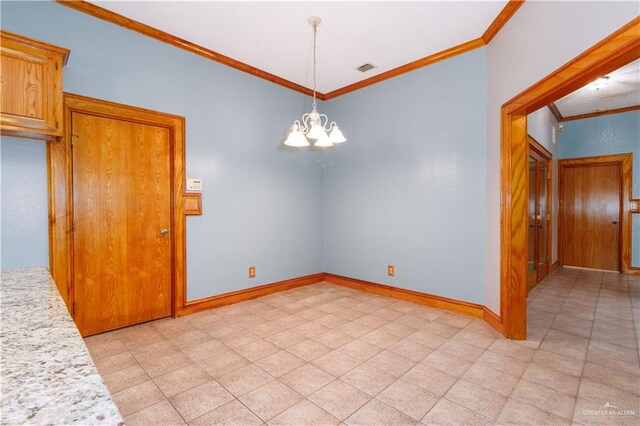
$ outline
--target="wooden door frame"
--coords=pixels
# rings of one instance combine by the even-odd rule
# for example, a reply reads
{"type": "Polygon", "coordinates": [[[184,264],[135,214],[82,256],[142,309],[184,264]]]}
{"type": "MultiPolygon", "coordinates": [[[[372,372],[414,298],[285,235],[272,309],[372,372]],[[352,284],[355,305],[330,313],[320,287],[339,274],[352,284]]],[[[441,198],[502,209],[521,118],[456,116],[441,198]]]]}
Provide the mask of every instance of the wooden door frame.
{"type": "MultiPolygon", "coordinates": [[[[547,273],[545,276],[551,273],[553,261],[552,256],[552,251],[553,243],[552,244],[553,231],[553,155],[541,144],[534,138],[528,134],[527,139],[529,146],[529,150],[534,152],[547,161],[547,165],[549,176],[546,180],[547,190],[547,196],[548,202],[547,209],[549,217],[548,222],[548,229],[546,245],[547,245],[547,255],[549,260],[547,262],[547,273]]],[[[538,269],[536,269],[536,284],[540,281],[538,278],[538,269]]],[[[536,260],[538,254],[536,252],[536,260]]]]}
{"type": "MultiPolygon", "coordinates": [[[[526,339],[527,258],[528,155],[527,132],[527,115],[586,85],[590,82],[631,62],[640,57],[640,16],[636,18],[597,44],[563,66],[505,103],[501,108],[501,215],[500,288],[500,327],[505,336],[512,339],[526,339]]],[[[637,202],[633,208],[638,209],[637,202]]]]}
{"type": "MultiPolygon", "coordinates": [[[[562,195],[562,189],[564,173],[567,167],[593,166],[615,165],[620,168],[620,189],[619,196],[620,200],[619,217],[620,228],[619,233],[619,245],[618,268],[619,272],[628,273],[634,273],[631,264],[631,235],[632,231],[631,222],[631,215],[636,208],[638,201],[633,199],[632,188],[632,178],[633,156],[630,152],[625,154],[618,154],[586,157],[563,159],[558,162],[559,171],[558,186],[559,195],[562,195]]],[[[562,221],[559,216],[558,239],[559,266],[563,266],[562,247],[562,229],[561,225],[562,221]]],[[[559,215],[563,214],[562,201],[560,197],[559,215]]]]}
{"type": "Polygon", "coordinates": [[[72,136],[71,117],[73,112],[149,125],[168,129],[170,134],[171,152],[171,224],[172,228],[171,249],[171,314],[173,318],[184,307],[186,298],[186,223],[183,207],[183,199],[185,176],[185,121],[184,117],[73,94],[64,93],[64,132],[61,140],[48,142],[47,148],[49,210],[49,234],[50,272],[72,316],[75,312],[73,262],[73,239],[72,235],[73,217],[73,191],[72,136]]]}

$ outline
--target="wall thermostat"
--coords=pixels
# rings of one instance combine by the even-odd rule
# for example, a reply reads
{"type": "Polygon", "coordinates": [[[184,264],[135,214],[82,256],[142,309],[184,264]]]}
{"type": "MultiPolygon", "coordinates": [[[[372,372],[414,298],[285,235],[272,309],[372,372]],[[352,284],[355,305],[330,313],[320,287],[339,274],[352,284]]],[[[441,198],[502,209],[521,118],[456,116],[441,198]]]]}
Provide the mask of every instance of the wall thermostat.
{"type": "Polygon", "coordinates": [[[189,178],[187,181],[186,189],[189,191],[202,191],[203,183],[202,184],[202,179],[198,179],[189,178]]]}

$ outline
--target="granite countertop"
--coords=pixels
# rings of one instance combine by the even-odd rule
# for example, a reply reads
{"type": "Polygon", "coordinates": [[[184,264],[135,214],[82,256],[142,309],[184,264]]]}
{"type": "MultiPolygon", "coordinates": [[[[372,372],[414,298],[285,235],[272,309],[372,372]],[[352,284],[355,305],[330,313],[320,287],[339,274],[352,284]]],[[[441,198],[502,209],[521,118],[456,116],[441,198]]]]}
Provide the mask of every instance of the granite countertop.
{"type": "Polygon", "coordinates": [[[0,424],[81,424],[86,425],[105,424],[116,425],[123,422],[122,418],[93,362],[83,341],[48,271],[44,267],[0,271],[0,349],[0,376],[2,391],[0,402],[0,424]]]}

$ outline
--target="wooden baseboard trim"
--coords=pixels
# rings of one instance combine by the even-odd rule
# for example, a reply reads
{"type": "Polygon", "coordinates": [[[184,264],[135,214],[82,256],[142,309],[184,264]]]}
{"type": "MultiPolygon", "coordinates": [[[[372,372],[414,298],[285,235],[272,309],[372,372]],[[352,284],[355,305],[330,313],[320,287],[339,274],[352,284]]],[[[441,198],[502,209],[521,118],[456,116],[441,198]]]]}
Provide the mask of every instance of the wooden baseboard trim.
{"type": "Polygon", "coordinates": [[[291,289],[325,281],[334,284],[358,290],[428,306],[451,311],[482,319],[503,335],[503,325],[500,317],[490,309],[483,305],[396,287],[338,275],[329,273],[319,273],[263,285],[188,302],[177,312],[177,316],[183,316],[209,309],[224,306],[291,289]]]}
{"type": "Polygon", "coordinates": [[[483,318],[487,323],[501,334],[504,334],[503,329],[503,325],[501,319],[497,314],[487,307],[483,305],[483,318]]]}
{"type": "Polygon", "coordinates": [[[551,272],[553,272],[558,269],[559,265],[559,261],[557,261],[553,263],[551,267],[551,272]]]}
{"type": "Polygon", "coordinates": [[[396,287],[366,281],[327,273],[325,275],[325,281],[335,284],[380,295],[447,310],[465,314],[478,318],[483,318],[483,306],[478,304],[448,298],[396,287]]]}
{"type": "Polygon", "coordinates": [[[232,304],[283,291],[324,281],[324,272],[262,285],[241,290],[187,302],[176,314],[179,316],[183,316],[195,313],[200,311],[232,304]]]}

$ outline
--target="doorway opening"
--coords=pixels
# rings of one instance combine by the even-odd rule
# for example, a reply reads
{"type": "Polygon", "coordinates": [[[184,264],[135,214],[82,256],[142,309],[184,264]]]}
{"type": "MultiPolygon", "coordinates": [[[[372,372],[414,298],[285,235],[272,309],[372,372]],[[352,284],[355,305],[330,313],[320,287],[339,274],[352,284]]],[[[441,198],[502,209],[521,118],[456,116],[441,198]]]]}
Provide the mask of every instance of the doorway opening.
{"type": "MultiPolygon", "coordinates": [[[[501,267],[500,271],[501,295],[500,318],[503,334],[510,339],[526,339],[526,314],[528,273],[527,269],[528,235],[528,164],[527,115],[559,99],[614,70],[639,58],[640,54],[640,18],[636,18],[623,27],[553,73],[502,105],[501,113],[501,267]]],[[[633,200],[623,206],[622,220],[629,220],[631,212],[638,211],[638,200],[633,200]]]]}

